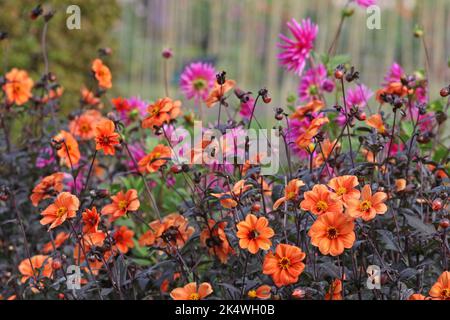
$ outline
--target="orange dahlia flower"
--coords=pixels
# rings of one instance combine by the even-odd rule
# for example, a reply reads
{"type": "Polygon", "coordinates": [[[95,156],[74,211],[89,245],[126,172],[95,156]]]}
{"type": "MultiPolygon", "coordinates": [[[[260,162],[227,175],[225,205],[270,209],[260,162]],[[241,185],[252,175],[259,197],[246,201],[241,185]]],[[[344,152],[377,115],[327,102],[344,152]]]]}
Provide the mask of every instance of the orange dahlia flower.
{"type": "Polygon", "coordinates": [[[59,144],[61,145],[57,152],[58,156],[65,165],[69,167],[75,166],[79,161],[81,156],[77,140],[73,136],[73,135],[66,131],[61,130],[59,134],[52,139],[59,144]]]}
{"type": "Polygon", "coordinates": [[[450,300],[450,272],[448,271],[444,271],[439,277],[437,281],[432,287],[429,292],[429,294],[432,298],[434,300],[450,300]]]}
{"type": "Polygon", "coordinates": [[[250,298],[266,299],[270,299],[271,295],[271,287],[267,285],[263,285],[253,290],[249,290],[247,296],[250,298]]]}
{"type": "Polygon", "coordinates": [[[62,191],[64,187],[63,183],[64,175],[62,172],[58,172],[51,175],[45,177],[33,188],[31,196],[30,194],[30,199],[32,203],[35,207],[43,200],[48,198],[62,191]]]}
{"type": "Polygon", "coordinates": [[[325,300],[341,300],[343,299],[342,294],[342,281],[339,279],[335,279],[330,286],[329,290],[328,291],[325,296],[325,300]]]}
{"type": "Polygon", "coordinates": [[[44,277],[51,278],[53,271],[51,266],[52,262],[52,258],[46,255],[35,255],[29,259],[27,258],[21,261],[18,267],[19,270],[22,275],[21,283],[25,283],[29,278],[33,278],[36,281],[39,276],[44,277]]]}
{"type": "Polygon", "coordinates": [[[300,148],[307,148],[311,143],[311,139],[318,134],[322,126],[329,122],[329,119],[326,117],[319,117],[321,118],[316,118],[312,120],[309,126],[304,133],[303,133],[297,137],[296,141],[296,145],[300,148]]]}
{"type": "Polygon", "coordinates": [[[411,294],[413,295],[409,296],[408,300],[428,300],[431,299],[421,294],[411,294]]]}
{"type": "Polygon", "coordinates": [[[284,244],[279,244],[276,248],[275,253],[269,252],[265,257],[263,265],[263,273],[271,276],[274,282],[277,287],[296,283],[300,274],[302,273],[305,267],[303,261],[306,255],[301,250],[301,249],[295,246],[284,244]]]}
{"type": "Polygon", "coordinates": [[[370,185],[365,185],[362,190],[360,200],[356,199],[351,199],[347,201],[347,214],[352,217],[355,218],[361,217],[363,220],[367,221],[371,220],[375,218],[376,214],[383,214],[387,211],[387,207],[384,203],[387,198],[387,194],[383,192],[376,192],[373,196],[371,190],[370,185]]]}
{"type": "Polygon", "coordinates": [[[83,233],[95,233],[98,231],[98,227],[100,220],[100,216],[95,206],[91,209],[87,209],[82,213],[83,229],[82,228],[83,233]]]}
{"type": "Polygon", "coordinates": [[[381,134],[385,134],[386,132],[386,128],[385,128],[383,120],[380,114],[375,114],[371,116],[366,120],[366,124],[370,127],[374,128],[375,129],[381,134]]]}
{"type": "Polygon", "coordinates": [[[71,134],[81,138],[83,140],[89,140],[95,138],[95,128],[98,123],[102,118],[101,114],[98,110],[92,109],[93,110],[88,110],[79,116],[78,116],[73,120],[69,123],[69,127],[71,134]]]}
{"type": "Polygon", "coordinates": [[[343,208],[342,203],[335,194],[329,191],[325,185],[318,184],[314,186],[312,190],[304,193],[304,200],[300,204],[301,209],[312,212],[314,214],[319,216],[328,213],[328,212],[341,213],[343,212],[343,208]]]}
{"type": "Polygon", "coordinates": [[[337,140],[331,141],[328,139],[324,139],[324,141],[320,144],[321,152],[317,152],[319,153],[314,157],[313,162],[313,167],[315,168],[320,166],[328,159],[331,154],[332,151],[340,150],[341,144],[336,141],[337,140]]]}
{"type": "Polygon", "coordinates": [[[149,105],[147,111],[150,115],[142,121],[142,127],[145,128],[161,127],[165,123],[167,123],[176,118],[181,114],[181,101],[178,100],[174,101],[166,96],[165,98],[159,99],[153,104],[149,105]]]}
{"type": "Polygon", "coordinates": [[[120,113],[125,112],[130,110],[130,106],[127,100],[121,97],[117,97],[112,99],[111,100],[116,109],[116,111],[120,113]]]}
{"type": "Polygon", "coordinates": [[[147,172],[148,173],[153,173],[158,171],[160,167],[164,165],[168,161],[166,160],[171,158],[172,154],[170,147],[166,146],[162,144],[158,144],[150,153],[142,158],[138,163],[139,171],[143,173],[147,172]]]}
{"type": "Polygon", "coordinates": [[[161,220],[155,220],[149,224],[150,228],[147,232],[142,235],[139,241],[145,245],[154,245],[159,248],[164,248],[169,247],[169,249],[178,248],[178,249],[182,248],[195,231],[193,227],[189,226],[188,221],[185,217],[177,213],[173,213],[166,216],[161,220]]]}
{"type": "Polygon", "coordinates": [[[133,237],[134,235],[134,231],[130,230],[128,227],[124,226],[120,226],[120,227],[116,229],[113,236],[115,243],[115,248],[117,248],[121,253],[126,254],[129,250],[129,249],[134,247],[133,237]]]}
{"type": "Polygon", "coordinates": [[[96,150],[103,150],[105,155],[115,155],[115,150],[114,146],[120,144],[120,135],[115,131],[115,127],[114,122],[108,119],[104,119],[99,121],[95,128],[95,132],[96,150]]]}
{"type": "Polygon", "coordinates": [[[27,71],[14,68],[5,75],[6,80],[6,84],[2,87],[6,95],[7,101],[9,103],[14,103],[17,105],[22,105],[28,101],[32,96],[31,90],[32,90],[34,84],[32,79],[28,75],[27,71]]]}
{"type": "Polygon", "coordinates": [[[219,102],[222,97],[237,84],[236,83],[235,81],[230,79],[231,80],[226,80],[224,84],[223,85],[219,85],[216,81],[214,87],[211,91],[208,97],[205,101],[206,104],[208,108],[211,108],[215,103],[219,102]]]}
{"type": "Polygon", "coordinates": [[[243,193],[249,189],[250,189],[250,185],[245,185],[246,180],[241,180],[237,182],[236,182],[231,191],[222,193],[211,193],[212,196],[217,198],[220,199],[220,202],[223,207],[226,208],[230,209],[236,207],[238,203],[235,199],[240,197],[243,193]]]}
{"type": "Polygon", "coordinates": [[[284,192],[285,196],[280,198],[274,203],[273,208],[274,210],[278,209],[279,206],[285,202],[290,201],[294,201],[297,199],[300,188],[301,187],[305,185],[303,181],[299,179],[294,179],[290,181],[289,182],[285,188],[284,192]]]}
{"type": "Polygon", "coordinates": [[[205,282],[201,284],[198,288],[196,282],[191,282],[183,287],[175,289],[171,291],[170,296],[175,300],[199,300],[203,299],[209,295],[213,292],[213,290],[210,284],[205,282]]]}
{"type": "Polygon", "coordinates": [[[309,102],[306,105],[297,107],[295,111],[290,117],[290,118],[294,119],[303,120],[305,116],[309,113],[312,113],[320,111],[324,107],[324,103],[320,100],[314,99],[309,102]]]}
{"type": "Polygon", "coordinates": [[[335,256],[342,254],[345,248],[351,248],[355,240],[354,226],[354,222],[341,212],[330,212],[326,214],[320,215],[310,228],[308,234],[311,238],[311,244],[319,248],[319,251],[324,255],[332,254],[330,255],[335,256]]]}
{"type": "Polygon", "coordinates": [[[217,223],[214,219],[209,219],[207,228],[204,229],[200,234],[200,241],[202,245],[207,247],[210,254],[216,255],[223,264],[227,262],[230,254],[234,254],[234,250],[229,243],[225,230],[227,222],[223,221],[217,223]]]}
{"type": "Polygon", "coordinates": [[[43,247],[41,251],[43,252],[41,253],[47,254],[53,251],[63,245],[65,241],[69,238],[70,235],[68,233],[64,232],[59,232],[55,238],[53,244],[51,241],[46,243],[43,247]],[[54,242],[54,247],[53,245],[54,242]]]}
{"type": "Polygon", "coordinates": [[[93,61],[92,66],[91,68],[97,81],[98,81],[99,86],[103,88],[108,89],[112,87],[112,75],[109,68],[104,64],[103,64],[102,60],[97,58],[93,61]]]}
{"type": "Polygon", "coordinates": [[[76,212],[79,208],[80,203],[78,198],[74,195],[68,192],[61,192],[56,198],[53,204],[49,205],[41,214],[43,217],[40,221],[41,224],[44,225],[50,224],[49,230],[54,228],[60,225],[67,219],[72,218],[76,216],[76,212]]]}
{"type": "Polygon", "coordinates": [[[95,96],[93,92],[85,88],[82,88],[81,91],[81,101],[86,104],[94,106],[100,103],[100,99],[95,96]]]}
{"type": "Polygon", "coordinates": [[[360,195],[360,191],[354,188],[359,185],[358,178],[352,175],[346,175],[342,176],[333,178],[329,181],[328,185],[335,193],[339,197],[337,198],[345,203],[351,199],[359,199],[360,195]]]}
{"type": "Polygon", "coordinates": [[[102,215],[110,215],[112,220],[113,221],[125,215],[129,212],[136,211],[140,208],[140,202],[138,198],[137,190],[133,189],[129,189],[126,193],[120,191],[115,195],[111,196],[112,203],[105,206],[103,208],[101,211],[102,215]]]}
{"type": "Polygon", "coordinates": [[[248,214],[245,218],[245,221],[242,221],[237,224],[237,236],[239,239],[239,246],[243,249],[248,249],[249,253],[256,254],[260,250],[268,250],[272,244],[270,238],[274,237],[274,233],[273,229],[268,226],[269,224],[267,218],[263,217],[259,217],[259,218],[252,214],[248,214]]]}

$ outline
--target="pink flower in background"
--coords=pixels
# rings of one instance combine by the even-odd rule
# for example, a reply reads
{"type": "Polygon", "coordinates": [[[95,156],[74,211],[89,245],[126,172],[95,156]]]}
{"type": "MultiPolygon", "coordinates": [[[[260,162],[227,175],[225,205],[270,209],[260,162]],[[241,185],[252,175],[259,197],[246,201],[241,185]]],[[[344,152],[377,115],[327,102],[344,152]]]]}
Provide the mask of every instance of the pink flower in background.
{"type": "Polygon", "coordinates": [[[243,119],[247,119],[248,120],[250,119],[254,104],[254,100],[255,101],[253,97],[249,97],[249,99],[247,102],[243,103],[240,104],[241,108],[239,113],[243,119]]]}
{"type": "Polygon", "coordinates": [[[185,67],[181,75],[180,80],[180,89],[185,95],[187,99],[192,99],[194,98],[197,103],[201,100],[205,100],[208,96],[210,91],[213,87],[216,80],[215,76],[216,72],[214,68],[211,64],[200,62],[194,62],[185,67]]]}
{"type": "Polygon", "coordinates": [[[401,78],[404,74],[404,70],[403,69],[398,63],[394,62],[391,66],[389,71],[384,78],[385,82],[384,84],[383,82],[383,86],[387,86],[390,83],[395,82],[399,82],[401,78]]]}
{"type": "Polygon", "coordinates": [[[376,0],[356,0],[356,2],[359,6],[367,8],[368,7],[372,5],[376,4],[376,0]]]}
{"type": "Polygon", "coordinates": [[[301,101],[308,101],[314,98],[320,98],[320,95],[326,92],[330,92],[334,90],[334,82],[327,77],[327,70],[323,64],[319,64],[317,67],[310,69],[306,71],[304,76],[302,76],[300,82],[298,90],[299,96],[301,101]]]}
{"type": "MultiPolygon", "coordinates": [[[[146,155],[145,151],[141,144],[139,142],[135,142],[133,143],[128,145],[130,152],[133,156],[137,163],[146,155]]],[[[130,169],[136,169],[136,168],[133,161],[127,157],[125,164],[130,169]]]]}
{"type": "MultiPolygon", "coordinates": [[[[346,96],[346,102],[348,109],[356,105],[360,110],[364,109],[367,104],[368,100],[373,96],[373,92],[369,88],[362,84],[355,87],[347,89],[346,96]]],[[[346,119],[344,114],[340,113],[336,120],[340,126],[346,125],[345,124],[346,119]]]]}
{"type": "Polygon", "coordinates": [[[50,147],[43,147],[39,152],[39,153],[36,160],[36,167],[41,169],[52,164],[55,164],[55,158],[53,149],[50,147]]]}
{"type": "Polygon", "coordinates": [[[294,37],[294,40],[282,34],[278,35],[283,42],[276,45],[282,50],[277,56],[281,65],[285,67],[287,70],[292,71],[299,75],[302,73],[305,66],[306,59],[309,59],[310,52],[313,48],[313,44],[318,32],[318,26],[310,21],[310,19],[302,20],[300,25],[294,18],[289,22],[287,22],[287,26],[294,37]]]}
{"type": "Polygon", "coordinates": [[[289,129],[286,133],[286,139],[293,153],[297,155],[300,159],[304,159],[308,158],[308,154],[306,150],[299,148],[297,144],[295,143],[298,137],[303,134],[310,125],[311,121],[308,117],[304,117],[302,120],[294,119],[289,119],[289,129]]]}
{"type": "Polygon", "coordinates": [[[137,97],[132,97],[128,99],[126,99],[126,100],[128,108],[120,111],[119,112],[120,117],[123,122],[127,125],[128,125],[134,121],[142,118],[145,117],[146,113],[147,106],[148,104],[144,101],[137,97]]]}

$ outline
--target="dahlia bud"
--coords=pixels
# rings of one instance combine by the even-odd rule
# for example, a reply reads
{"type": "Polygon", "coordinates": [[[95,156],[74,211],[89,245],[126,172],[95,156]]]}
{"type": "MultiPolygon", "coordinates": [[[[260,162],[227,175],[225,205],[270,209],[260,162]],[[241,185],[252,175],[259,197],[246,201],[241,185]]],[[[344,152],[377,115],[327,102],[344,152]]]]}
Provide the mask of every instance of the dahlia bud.
{"type": "Polygon", "coordinates": [[[446,229],[448,228],[450,223],[448,219],[444,218],[445,219],[441,219],[439,223],[439,225],[442,229],[446,229]]]}
{"type": "Polygon", "coordinates": [[[432,209],[433,211],[437,211],[441,210],[443,206],[442,203],[441,199],[437,198],[439,199],[435,199],[432,203],[432,209]]]}
{"type": "Polygon", "coordinates": [[[361,121],[365,121],[367,117],[366,118],[366,114],[365,112],[361,112],[357,114],[356,113],[356,118],[361,121]]]}
{"type": "Polygon", "coordinates": [[[216,78],[217,82],[219,85],[223,85],[225,83],[226,79],[226,73],[227,72],[223,71],[221,72],[217,74],[216,73],[216,78]]]}
{"type": "Polygon", "coordinates": [[[450,94],[450,90],[449,87],[445,87],[441,89],[440,92],[441,97],[446,97],[450,94]]]}
{"type": "Polygon", "coordinates": [[[300,299],[304,298],[306,294],[305,290],[298,288],[296,290],[295,288],[293,292],[292,293],[292,297],[295,299],[300,299]]]}
{"type": "Polygon", "coordinates": [[[0,31],[0,41],[3,40],[7,39],[8,37],[8,33],[6,32],[0,31]]]}
{"type": "Polygon", "coordinates": [[[261,205],[258,203],[256,203],[252,205],[251,210],[253,212],[259,212],[261,208],[261,205]]]}
{"type": "Polygon", "coordinates": [[[168,48],[164,48],[166,49],[163,49],[162,53],[162,57],[166,59],[169,59],[173,57],[173,53],[172,49],[168,48]]]}
{"type": "Polygon", "coordinates": [[[435,114],[436,122],[437,120],[438,124],[440,124],[444,123],[447,119],[447,114],[442,111],[437,111],[435,114]]]}
{"type": "Polygon", "coordinates": [[[267,95],[263,97],[263,99],[264,103],[268,104],[269,103],[272,101],[271,97],[267,95]]]}
{"type": "Polygon", "coordinates": [[[42,6],[40,4],[38,5],[34,8],[33,9],[30,13],[30,17],[32,20],[36,20],[43,12],[42,6]]]}
{"type": "Polygon", "coordinates": [[[342,64],[341,64],[337,66],[334,73],[335,78],[339,80],[343,79],[344,76],[346,71],[345,68],[346,67],[342,64]]]}
{"type": "Polygon", "coordinates": [[[65,297],[64,293],[59,293],[58,296],[59,299],[63,300],[65,297]]]}
{"type": "Polygon", "coordinates": [[[178,165],[173,165],[170,169],[171,172],[175,174],[176,174],[182,171],[182,167],[178,165]]]}
{"type": "Polygon", "coordinates": [[[419,38],[423,36],[424,32],[422,28],[420,26],[416,25],[414,28],[414,36],[417,38],[419,38]]]}
{"type": "Polygon", "coordinates": [[[112,49],[108,47],[104,47],[106,48],[101,48],[98,50],[99,54],[99,55],[104,56],[108,56],[112,54],[112,49]]]}
{"type": "Polygon", "coordinates": [[[54,259],[52,262],[51,266],[53,270],[57,270],[61,269],[62,265],[62,264],[61,260],[57,259],[54,259]]]}

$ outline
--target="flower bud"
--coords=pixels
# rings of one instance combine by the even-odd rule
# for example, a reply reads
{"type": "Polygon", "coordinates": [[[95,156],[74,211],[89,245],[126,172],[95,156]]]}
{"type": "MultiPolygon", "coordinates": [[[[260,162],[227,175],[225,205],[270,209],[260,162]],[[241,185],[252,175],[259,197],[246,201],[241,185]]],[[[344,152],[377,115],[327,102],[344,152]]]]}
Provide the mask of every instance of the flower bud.
{"type": "Polygon", "coordinates": [[[164,48],[166,49],[163,49],[162,53],[162,57],[166,59],[169,59],[173,57],[173,53],[172,49],[168,48],[164,48]]]}
{"type": "Polygon", "coordinates": [[[57,270],[61,269],[62,265],[62,264],[61,260],[57,259],[54,259],[52,262],[51,266],[53,270],[57,270]]]}
{"type": "Polygon", "coordinates": [[[441,219],[439,223],[439,225],[441,228],[446,229],[448,228],[450,223],[448,219],[444,218],[445,219],[441,219]]]}
{"type": "Polygon", "coordinates": [[[442,203],[441,199],[438,198],[438,199],[433,200],[432,205],[432,209],[433,211],[437,211],[441,210],[443,206],[442,203]]]}

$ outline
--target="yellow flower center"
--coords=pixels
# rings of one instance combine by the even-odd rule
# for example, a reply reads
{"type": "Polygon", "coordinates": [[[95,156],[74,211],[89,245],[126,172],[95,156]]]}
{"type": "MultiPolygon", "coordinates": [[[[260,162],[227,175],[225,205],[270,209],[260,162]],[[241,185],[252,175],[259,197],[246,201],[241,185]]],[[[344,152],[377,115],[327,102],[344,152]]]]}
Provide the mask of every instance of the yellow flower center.
{"type": "Polygon", "coordinates": [[[124,210],[126,209],[128,205],[126,200],[121,200],[120,202],[119,200],[118,206],[120,210],[124,210]]]}
{"type": "Polygon", "coordinates": [[[248,293],[248,297],[251,298],[256,298],[256,290],[250,290],[248,293]]]}
{"type": "Polygon", "coordinates": [[[206,87],[207,83],[205,79],[201,78],[198,78],[193,81],[193,85],[195,89],[196,90],[200,90],[206,87]]]}
{"type": "Polygon", "coordinates": [[[89,132],[90,127],[89,126],[88,124],[82,124],[80,127],[80,131],[85,133],[89,132]]]}
{"type": "Polygon", "coordinates": [[[289,268],[291,263],[289,258],[285,257],[284,257],[280,259],[278,264],[281,269],[285,270],[289,268]]]}
{"type": "Polygon", "coordinates": [[[324,201],[321,200],[316,203],[316,207],[317,211],[321,212],[325,212],[328,208],[328,204],[324,201]]]}
{"type": "Polygon", "coordinates": [[[360,210],[363,211],[368,211],[372,206],[371,202],[367,200],[363,201],[360,205],[360,210]]]}
{"type": "Polygon", "coordinates": [[[193,293],[189,296],[189,300],[200,300],[200,297],[198,293],[193,293]]]}
{"type": "Polygon", "coordinates": [[[450,288],[446,288],[442,290],[441,293],[441,297],[445,299],[450,299],[450,288]]]}
{"type": "Polygon", "coordinates": [[[327,232],[327,238],[331,240],[337,238],[339,234],[338,230],[334,227],[328,227],[327,232]]]}
{"type": "Polygon", "coordinates": [[[67,208],[65,207],[59,207],[57,210],[56,215],[59,219],[60,218],[65,214],[67,213],[67,208]]]}
{"type": "Polygon", "coordinates": [[[292,191],[287,194],[287,199],[294,199],[296,197],[296,193],[292,191]]]}
{"type": "Polygon", "coordinates": [[[344,195],[347,191],[347,189],[343,187],[341,187],[337,189],[336,193],[339,197],[340,196],[344,195]]]}

